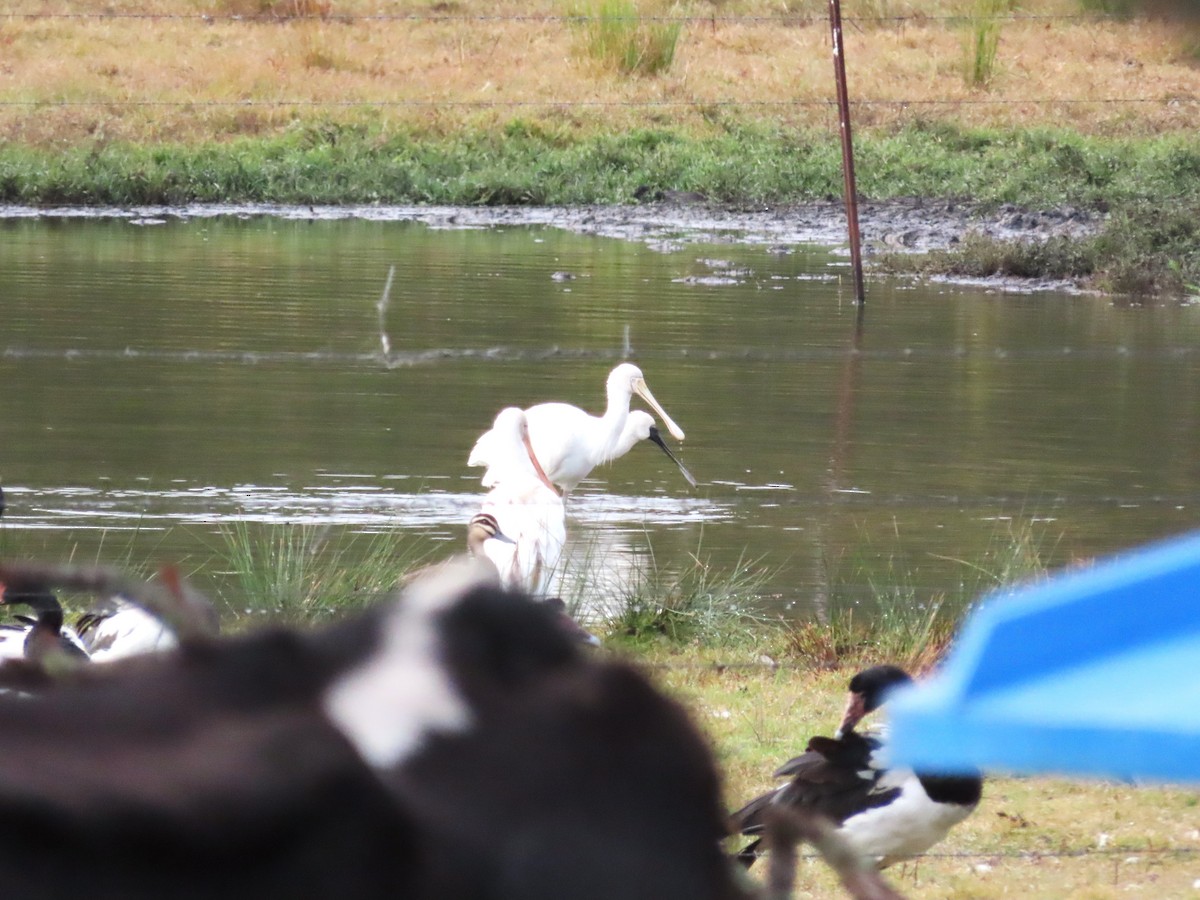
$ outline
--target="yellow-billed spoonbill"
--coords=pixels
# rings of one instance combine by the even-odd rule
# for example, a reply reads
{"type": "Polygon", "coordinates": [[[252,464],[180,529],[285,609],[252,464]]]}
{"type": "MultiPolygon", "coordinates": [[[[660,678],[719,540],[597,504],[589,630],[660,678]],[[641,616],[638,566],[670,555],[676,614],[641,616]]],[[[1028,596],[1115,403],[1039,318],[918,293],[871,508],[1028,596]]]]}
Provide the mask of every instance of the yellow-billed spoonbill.
{"type": "MultiPolygon", "coordinates": [[[[684,440],[684,433],[659,404],[650,391],[641,370],[631,363],[622,363],[613,369],[607,380],[607,407],[603,416],[594,416],[575,406],[559,402],[540,403],[525,410],[534,463],[542,469],[549,481],[567,491],[574,489],[597,465],[611,461],[629,450],[638,439],[627,430],[632,395],[636,393],[657,413],[676,440],[684,440]]],[[[496,462],[503,452],[494,439],[495,428],[478,438],[468,460],[468,465],[488,467],[483,479],[485,487],[496,483],[496,462]]]]}

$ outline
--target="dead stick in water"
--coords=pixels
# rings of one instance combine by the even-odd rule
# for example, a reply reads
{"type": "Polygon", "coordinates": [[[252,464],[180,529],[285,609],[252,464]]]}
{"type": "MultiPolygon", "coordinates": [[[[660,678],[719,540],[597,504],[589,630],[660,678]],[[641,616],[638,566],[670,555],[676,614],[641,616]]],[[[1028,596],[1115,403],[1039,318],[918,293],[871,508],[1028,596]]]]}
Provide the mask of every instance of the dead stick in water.
{"type": "Polygon", "coordinates": [[[389,269],[383,292],[380,299],[377,303],[380,336],[383,360],[386,364],[390,361],[391,351],[390,339],[386,327],[386,314],[390,300],[390,292],[392,285],[396,266],[392,265],[389,269]]]}

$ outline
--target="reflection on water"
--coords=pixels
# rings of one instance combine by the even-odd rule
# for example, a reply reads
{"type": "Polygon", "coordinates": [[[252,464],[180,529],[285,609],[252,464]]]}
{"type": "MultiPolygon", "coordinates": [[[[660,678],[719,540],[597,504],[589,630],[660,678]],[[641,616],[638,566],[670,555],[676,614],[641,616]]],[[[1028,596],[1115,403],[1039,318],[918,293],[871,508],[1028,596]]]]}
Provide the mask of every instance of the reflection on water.
{"type": "Polygon", "coordinates": [[[501,406],[560,399],[600,412],[606,372],[625,355],[639,362],[654,393],[689,435],[681,456],[702,484],[692,490],[656,448],[646,445],[593,474],[568,503],[569,553],[594,581],[618,583],[646,565],[689,565],[695,555],[727,568],[748,557],[778,570],[767,603],[801,612],[830,597],[868,598],[880,578],[902,577],[919,596],[958,589],[1015,522],[1035,520],[1049,563],[1059,564],[1196,526],[1200,490],[1200,311],[1196,307],[1122,308],[1103,298],[1054,294],[1004,295],[979,287],[870,283],[866,331],[856,353],[849,350],[856,317],[841,256],[800,244],[790,254],[711,231],[700,245],[653,232],[641,243],[538,226],[459,230],[381,218],[316,221],[230,215],[137,225],[122,219],[0,219],[0,289],[5,317],[0,337],[0,480],[9,496],[2,549],[84,559],[187,559],[202,578],[219,578],[220,529],[231,522],[305,522],[350,532],[397,528],[439,555],[457,547],[482,491],[465,457],[501,406]],[[377,303],[392,265],[397,269],[383,323],[391,351],[383,360],[377,303]]]}

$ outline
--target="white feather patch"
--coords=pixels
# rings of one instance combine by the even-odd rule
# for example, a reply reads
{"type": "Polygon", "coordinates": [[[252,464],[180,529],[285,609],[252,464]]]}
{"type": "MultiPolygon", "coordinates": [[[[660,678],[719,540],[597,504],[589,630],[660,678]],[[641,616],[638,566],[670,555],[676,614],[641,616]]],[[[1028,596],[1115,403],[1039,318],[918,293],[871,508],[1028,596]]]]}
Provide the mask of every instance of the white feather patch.
{"type": "Polygon", "coordinates": [[[383,621],[380,646],[363,663],[330,685],[321,700],[324,711],[370,765],[380,768],[392,767],[417,751],[430,733],[464,731],[470,726],[470,710],[440,662],[436,615],[455,604],[466,591],[481,584],[494,583],[494,575],[476,561],[441,567],[410,585],[383,621]]]}
{"type": "Polygon", "coordinates": [[[899,786],[902,790],[895,799],[885,805],[865,810],[848,818],[842,823],[840,831],[861,855],[888,863],[919,855],[944,838],[951,827],[966,818],[975,807],[932,801],[925,792],[918,778],[909,770],[895,769],[887,773],[875,790],[881,791],[899,786]]]}

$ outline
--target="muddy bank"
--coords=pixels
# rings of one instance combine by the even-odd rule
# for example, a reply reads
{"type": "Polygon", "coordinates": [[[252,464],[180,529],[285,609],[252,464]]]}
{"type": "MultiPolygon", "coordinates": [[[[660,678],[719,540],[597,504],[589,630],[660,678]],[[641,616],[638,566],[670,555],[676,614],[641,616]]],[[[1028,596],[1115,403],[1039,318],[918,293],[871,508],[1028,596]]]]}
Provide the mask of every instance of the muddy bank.
{"type": "MultiPolygon", "coordinates": [[[[419,222],[435,229],[482,229],[498,227],[543,227],[643,243],[655,251],[672,252],[692,244],[738,244],[762,246],[766,252],[785,253],[798,244],[825,246],[848,255],[846,214],[841,202],[825,201],[773,207],[739,208],[709,204],[701,198],[682,196],[633,205],[545,206],[307,206],[260,204],[200,204],[166,207],[34,207],[0,206],[0,221],[22,218],[119,218],[135,226],[150,227],[177,220],[230,216],[244,218],[263,216],[292,220],[323,221],[352,218],[373,221],[419,222]]],[[[1105,215],[1077,207],[1033,211],[1012,205],[994,206],[939,199],[908,198],[860,203],[860,222],[866,261],[879,254],[919,254],[955,248],[967,235],[977,234],[1003,241],[1038,243],[1055,236],[1082,237],[1100,231],[1105,215]]],[[[941,271],[923,276],[950,282],[980,284],[1006,293],[1081,290],[1080,281],[1067,275],[1016,275],[993,272],[970,276],[941,271]]],[[[880,273],[895,275],[894,259],[880,273]]]]}
{"type": "MultiPolygon", "coordinates": [[[[686,199],[682,202],[667,200],[637,205],[556,207],[339,206],[335,207],[206,204],[175,207],[77,207],[45,208],[0,206],[0,218],[124,218],[137,225],[150,226],[171,220],[221,216],[273,216],[294,220],[324,220],[350,218],[379,221],[418,221],[435,228],[472,228],[537,226],[561,228],[575,232],[637,241],[665,249],[684,244],[732,242],[784,247],[804,243],[838,247],[846,242],[845,214],[840,202],[822,202],[754,209],[720,207],[686,199]]],[[[946,200],[902,199],[864,202],[860,208],[860,221],[867,253],[884,250],[917,252],[954,247],[967,233],[976,232],[1002,239],[1043,240],[1055,235],[1081,236],[1098,230],[1104,217],[1078,207],[1036,212],[1011,206],[992,207],[946,200]]]]}

